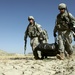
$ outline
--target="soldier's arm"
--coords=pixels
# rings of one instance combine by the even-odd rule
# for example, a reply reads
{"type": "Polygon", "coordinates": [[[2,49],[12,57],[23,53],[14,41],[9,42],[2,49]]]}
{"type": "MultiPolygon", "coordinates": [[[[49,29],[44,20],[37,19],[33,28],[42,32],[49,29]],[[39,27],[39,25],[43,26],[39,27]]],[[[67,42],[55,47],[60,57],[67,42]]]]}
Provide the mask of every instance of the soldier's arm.
{"type": "Polygon", "coordinates": [[[72,31],[73,37],[75,42],[75,33],[72,31]]]}
{"type": "Polygon", "coordinates": [[[53,32],[56,33],[58,29],[57,26],[58,28],[57,20],[56,18],[54,30],[53,32]]]}
{"type": "Polygon", "coordinates": [[[70,13],[69,12],[69,16],[71,19],[72,24],[73,22],[73,27],[75,27],[75,17],[70,13]]]}
{"type": "Polygon", "coordinates": [[[56,19],[55,26],[53,32],[53,36],[56,37],[57,35],[56,36],[57,28],[57,21],[56,19]]]}
{"type": "Polygon", "coordinates": [[[37,24],[38,31],[41,32],[42,32],[42,26],[39,24],[37,24]]]}
{"type": "Polygon", "coordinates": [[[74,21],[75,21],[75,17],[70,13],[69,14],[70,18],[74,21]]]}
{"type": "Polygon", "coordinates": [[[42,28],[40,24],[36,24],[37,30],[38,31],[37,35],[39,36],[43,29],[42,28]]]}

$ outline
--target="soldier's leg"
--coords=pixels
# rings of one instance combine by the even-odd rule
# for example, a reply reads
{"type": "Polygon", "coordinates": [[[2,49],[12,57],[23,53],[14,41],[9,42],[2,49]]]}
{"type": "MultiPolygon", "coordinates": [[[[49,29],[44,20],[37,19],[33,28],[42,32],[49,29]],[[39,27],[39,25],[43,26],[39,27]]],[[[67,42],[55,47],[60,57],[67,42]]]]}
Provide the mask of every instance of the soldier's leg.
{"type": "Polygon", "coordinates": [[[71,32],[68,31],[68,33],[67,31],[65,35],[66,39],[66,43],[65,44],[67,53],[70,55],[72,55],[73,51],[72,44],[72,36],[71,32]]]}
{"type": "Polygon", "coordinates": [[[65,45],[66,43],[65,47],[66,45],[66,50],[69,55],[71,56],[73,54],[73,50],[72,45],[70,41],[70,39],[66,38],[66,42],[65,45]]]}
{"type": "Polygon", "coordinates": [[[58,36],[58,41],[59,49],[58,47],[60,54],[57,54],[57,58],[61,60],[64,59],[64,43],[63,39],[61,35],[58,36]]]}
{"type": "Polygon", "coordinates": [[[31,47],[32,45],[33,54],[35,59],[39,59],[36,47],[38,46],[39,42],[38,43],[38,38],[36,37],[32,39],[32,43],[31,47]]]}
{"type": "Polygon", "coordinates": [[[63,39],[61,35],[59,35],[58,38],[58,42],[59,48],[58,48],[60,52],[64,52],[64,43],[63,39]]]}

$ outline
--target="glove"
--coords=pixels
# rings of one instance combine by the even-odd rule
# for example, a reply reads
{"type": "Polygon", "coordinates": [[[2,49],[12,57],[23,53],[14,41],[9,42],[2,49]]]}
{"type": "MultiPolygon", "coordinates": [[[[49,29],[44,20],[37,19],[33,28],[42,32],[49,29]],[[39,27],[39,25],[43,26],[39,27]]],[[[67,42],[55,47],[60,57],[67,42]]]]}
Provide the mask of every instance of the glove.
{"type": "Polygon", "coordinates": [[[56,37],[57,36],[55,32],[54,33],[54,37],[56,37]]]}

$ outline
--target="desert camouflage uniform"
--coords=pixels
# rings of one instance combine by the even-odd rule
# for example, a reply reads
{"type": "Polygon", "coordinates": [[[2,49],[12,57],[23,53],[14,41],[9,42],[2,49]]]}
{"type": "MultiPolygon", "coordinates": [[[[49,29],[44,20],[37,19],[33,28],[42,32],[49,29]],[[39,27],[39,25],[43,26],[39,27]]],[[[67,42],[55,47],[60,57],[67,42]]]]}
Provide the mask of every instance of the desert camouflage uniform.
{"type": "Polygon", "coordinates": [[[59,14],[57,15],[56,24],[54,29],[54,33],[58,32],[58,38],[59,50],[60,52],[64,52],[64,50],[68,50],[67,51],[70,56],[73,52],[72,49],[72,44],[71,46],[72,40],[72,36],[71,32],[73,31],[69,30],[68,25],[67,25],[69,21],[69,18],[70,17],[73,24],[74,26],[75,24],[75,18],[71,15],[73,14],[69,13],[69,17],[68,16],[68,14],[66,10],[63,14],[59,14]],[[63,20],[64,16],[67,20],[66,22],[63,20]]]}
{"type": "Polygon", "coordinates": [[[34,56],[37,57],[38,57],[37,52],[36,53],[35,49],[38,45],[39,43],[38,36],[39,36],[41,31],[42,31],[41,25],[40,25],[35,22],[33,25],[29,24],[25,32],[24,40],[25,39],[26,39],[28,35],[30,39],[30,44],[32,48],[34,56]]]}

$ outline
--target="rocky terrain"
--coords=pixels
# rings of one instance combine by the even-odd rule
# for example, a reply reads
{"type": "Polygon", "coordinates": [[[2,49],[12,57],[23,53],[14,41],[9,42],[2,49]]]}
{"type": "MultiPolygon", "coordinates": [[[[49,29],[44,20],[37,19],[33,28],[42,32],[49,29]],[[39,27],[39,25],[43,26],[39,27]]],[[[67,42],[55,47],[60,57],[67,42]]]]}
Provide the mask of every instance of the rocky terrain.
{"type": "Polygon", "coordinates": [[[34,56],[30,54],[25,55],[19,54],[13,54],[11,55],[6,53],[5,55],[1,55],[0,58],[0,75],[75,75],[75,55],[74,53],[72,58],[65,58],[64,60],[60,60],[55,57],[48,57],[47,59],[41,60],[36,60],[32,57],[34,56]]]}

